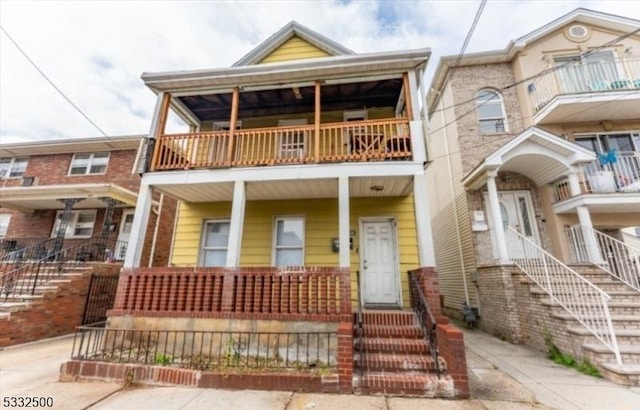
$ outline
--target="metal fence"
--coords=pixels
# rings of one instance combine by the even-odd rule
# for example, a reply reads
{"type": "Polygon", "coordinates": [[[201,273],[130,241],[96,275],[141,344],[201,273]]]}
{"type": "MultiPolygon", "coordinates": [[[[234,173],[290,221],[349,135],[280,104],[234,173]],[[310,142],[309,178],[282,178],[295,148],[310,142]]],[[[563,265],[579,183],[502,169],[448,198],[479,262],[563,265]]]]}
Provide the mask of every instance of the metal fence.
{"type": "Polygon", "coordinates": [[[117,289],[118,275],[112,275],[92,273],[88,291],[81,325],[85,325],[98,322],[106,321],[107,317],[107,310],[113,308],[117,289]]]}
{"type": "Polygon", "coordinates": [[[337,332],[254,332],[208,331],[146,330],[104,328],[105,322],[78,327],[75,335],[72,354],[72,359],[79,360],[169,366],[201,370],[218,370],[228,368],[266,369],[267,370],[290,369],[326,372],[334,372],[337,368],[337,332]]]}

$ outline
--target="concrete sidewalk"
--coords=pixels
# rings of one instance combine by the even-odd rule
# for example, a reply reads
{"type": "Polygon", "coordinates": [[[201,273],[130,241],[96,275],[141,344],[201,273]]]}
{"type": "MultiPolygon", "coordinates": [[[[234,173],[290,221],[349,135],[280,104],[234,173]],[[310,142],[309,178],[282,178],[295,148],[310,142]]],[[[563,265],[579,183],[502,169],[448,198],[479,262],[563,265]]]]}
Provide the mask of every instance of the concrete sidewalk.
{"type": "Polygon", "coordinates": [[[435,399],[300,393],[265,391],[241,391],[164,387],[125,389],[115,383],[58,382],[60,364],[68,359],[73,341],[69,336],[10,348],[0,351],[0,390],[2,397],[21,396],[53,396],[56,409],[206,409],[211,408],[299,410],[323,409],[398,410],[428,409],[433,410],[542,410],[549,409],[620,410],[640,408],[640,388],[629,389],[583,375],[551,363],[540,353],[527,348],[506,343],[478,331],[465,331],[472,399],[457,401],[435,399]]]}
{"type": "Polygon", "coordinates": [[[581,374],[575,370],[558,365],[547,359],[544,354],[525,346],[509,344],[478,330],[463,330],[465,334],[465,345],[468,353],[467,358],[470,363],[469,369],[470,379],[476,377],[478,372],[483,372],[477,366],[473,366],[474,357],[480,357],[494,366],[498,370],[511,377],[534,395],[537,401],[549,407],[561,410],[640,410],[640,387],[630,387],[620,386],[608,381],[581,374]]]}

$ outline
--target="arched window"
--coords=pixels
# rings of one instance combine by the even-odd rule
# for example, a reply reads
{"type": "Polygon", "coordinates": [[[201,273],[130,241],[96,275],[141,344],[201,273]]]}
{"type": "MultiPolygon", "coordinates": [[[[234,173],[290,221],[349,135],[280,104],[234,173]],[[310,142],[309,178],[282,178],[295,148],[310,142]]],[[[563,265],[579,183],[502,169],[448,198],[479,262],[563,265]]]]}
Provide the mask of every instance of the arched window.
{"type": "Polygon", "coordinates": [[[476,97],[476,102],[481,134],[501,133],[508,130],[502,97],[498,92],[491,90],[481,90],[476,97]]]}

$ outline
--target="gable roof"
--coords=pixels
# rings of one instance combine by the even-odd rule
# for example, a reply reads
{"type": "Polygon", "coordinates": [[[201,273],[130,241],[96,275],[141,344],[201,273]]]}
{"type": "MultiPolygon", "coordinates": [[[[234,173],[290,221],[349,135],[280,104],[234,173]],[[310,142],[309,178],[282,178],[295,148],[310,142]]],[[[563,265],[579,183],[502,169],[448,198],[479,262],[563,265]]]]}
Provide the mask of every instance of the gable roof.
{"type": "Polygon", "coordinates": [[[256,64],[290,39],[295,36],[299,37],[304,40],[333,56],[355,54],[353,51],[295,21],[291,21],[232,65],[234,67],[251,65],[256,64]]]}
{"type": "MultiPolygon", "coordinates": [[[[536,41],[572,22],[588,24],[626,33],[630,33],[640,28],[640,20],[582,8],[578,8],[527,34],[509,42],[503,50],[492,50],[465,54],[459,61],[458,66],[471,66],[475,65],[503,63],[509,62],[522,50],[536,41]]],[[[460,58],[456,55],[448,55],[440,58],[429,89],[440,91],[447,77],[447,73],[460,58]]],[[[429,112],[433,110],[439,94],[430,91],[427,98],[429,112]]]]}

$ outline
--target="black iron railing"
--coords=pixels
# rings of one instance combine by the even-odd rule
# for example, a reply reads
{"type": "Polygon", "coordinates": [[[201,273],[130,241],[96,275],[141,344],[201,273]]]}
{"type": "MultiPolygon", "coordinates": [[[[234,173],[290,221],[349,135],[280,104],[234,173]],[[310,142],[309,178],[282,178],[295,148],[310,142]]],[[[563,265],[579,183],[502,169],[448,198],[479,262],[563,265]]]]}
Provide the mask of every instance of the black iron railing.
{"type": "Polygon", "coordinates": [[[218,331],[138,330],[104,328],[105,322],[78,327],[73,343],[72,360],[99,361],[169,366],[202,370],[218,370],[230,368],[262,369],[267,370],[290,369],[314,371],[332,373],[337,370],[337,332],[242,332],[218,331]]]}
{"type": "Polygon", "coordinates": [[[442,373],[439,361],[436,333],[437,325],[435,318],[430,309],[418,277],[419,273],[408,272],[410,292],[410,300],[411,306],[418,318],[419,323],[423,331],[425,340],[428,344],[429,348],[437,375],[440,377],[442,373]]]}
{"type": "Polygon", "coordinates": [[[2,274],[0,278],[0,294],[6,302],[9,298],[29,295],[33,296],[36,292],[37,287],[44,285],[51,280],[61,275],[65,271],[85,262],[76,256],[85,248],[85,244],[80,243],[60,250],[56,252],[48,253],[42,258],[31,260],[18,260],[13,263],[10,270],[2,274]]]}
{"type": "Polygon", "coordinates": [[[362,285],[360,281],[360,270],[356,271],[358,287],[358,310],[356,320],[356,330],[358,338],[358,348],[360,359],[359,363],[360,365],[358,369],[360,374],[361,382],[365,380],[363,378],[365,367],[369,367],[366,360],[366,350],[367,350],[365,338],[363,308],[360,289],[362,289],[362,285]]]}

